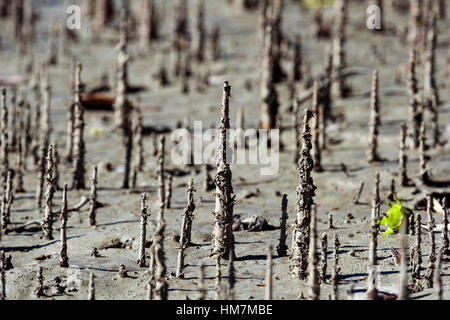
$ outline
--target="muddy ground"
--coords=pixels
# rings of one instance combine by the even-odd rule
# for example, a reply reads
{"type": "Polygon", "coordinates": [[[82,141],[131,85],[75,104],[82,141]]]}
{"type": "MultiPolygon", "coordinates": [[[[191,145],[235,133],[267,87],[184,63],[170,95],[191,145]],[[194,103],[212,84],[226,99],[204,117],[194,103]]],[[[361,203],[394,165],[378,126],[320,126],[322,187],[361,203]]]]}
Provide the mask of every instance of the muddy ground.
{"type": "MultiPolygon", "coordinates": [[[[364,74],[348,79],[354,91],[346,100],[334,100],[333,112],[344,115],[345,120],[330,128],[328,137],[341,142],[329,145],[322,157],[325,172],[313,174],[315,185],[319,235],[326,231],[329,241],[328,275],[331,275],[333,236],[337,233],[341,242],[340,257],[341,274],[339,290],[340,298],[344,300],[350,283],[355,282],[356,298],[363,298],[367,280],[370,203],[376,171],[381,173],[381,213],[387,212],[391,180],[394,175],[397,181],[398,135],[401,122],[407,121],[406,73],[396,82],[397,70],[406,70],[408,47],[400,42],[398,35],[373,33],[365,27],[366,7],[361,1],[351,1],[348,26],[347,59],[349,65],[362,68],[364,74]],[[368,132],[370,83],[372,67],[379,69],[382,126],[379,140],[380,152],[387,161],[369,166],[365,158],[368,132]],[[352,200],[359,185],[363,180],[366,186],[362,192],[360,204],[355,205],[352,200]],[[333,213],[335,229],[327,229],[329,211],[333,213]],[[341,171],[341,162],[347,166],[348,176],[341,171]],[[349,212],[354,218],[346,222],[349,212]]],[[[72,212],[69,217],[68,240],[69,269],[60,268],[58,262],[59,242],[40,239],[41,232],[37,230],[7,233],[0,242],[0,248],[12,257],[13,269],[6,272],[7,299],[37,299],[33,296],[37,266],[43,266],[47,296],[39,299],[86,299],[90,271],[96,275],[96,299],[146,299],[147,268],[137,267],[140,211],[140,193],[121,189],[122,173],[106,171],[100,167],[98,200],[106,205],[98,210],[97,227],[90,227],[86,206],[79,212],[72,212]],[[68,287],[64,295],[53,294],[54,277],[60,277],[68,287]],[[130,277],[121,279],[117,273],[121,263],[129,270],[130,277]],[[95,259],[89,255],[95,246],[102,256],[95,259]],[[126,248],[112,248],[118,241],[127,244],[126,248]]],[[[259,12],[242,12],[220,1],[206,1],[206,24],[209,31],[216,22],[221,26],[222,58],[216,62],[210,62],[210,84],[203,93],[197,92],[195,79],[190,81],[189,95],[181,95],[181,82],[173,77],[173,54],[167,62],[171,85],[162,89],[154,78],[163,48],[167,48],[173,31],[174,1],[165,1],[162,26],[163,41],[145,52],[134,41],[129,48],[131,56],[129,75],[131,85],[143,85],[147,89],[139,94],[143,105],[152,107],[144,111],[144,126],[168,126],[173,128],[185,118],[202,121],[205,128],[217,125],[223,81],[228,80],[232,87],[231,122],[234,127],[237,107],[244,107],[246,128],[257,128],[259,121],[260,33],[259,12]]],[[[203,174],[194,170],[189,175],[174,178],[173,205],[166,212],[166,229],[165,248],[170,299],[196,299],[200,264],[205,261],[208,298],[214,299],[214,262],[210,255],[210,238],[214,197],[202,188],[203,174]],[[175,271],[178,243],[174,240],[180,229],[181,215],[186,204],[186,186],[191,175],[196,180],[195,217],[192,234],[195,245],[187,250],[185,276],[183,281],[169,275],[175,271]]],[[[234,208],[235,213],[247,218],[255,214],[266,218],[272,226],[279,226],[281,194],[286,193],[289,199],[288,212],[289,216],[288,245],[290,250],[291,226],[296,214],[295,208],[298,173],[293,161],[295,147],[287,84],[278,85],[281,105],[284,150],[280,154],[280,169],[276,176],[261,176],[259,165],[232,165],[233,185],[238,200],[234,208]],[[256,188],[260,190],[259,195],[244,200],[241,195],[256,188]]],[[[236,249],[236,299],[263,299],[264,293],[266,248],[270,244],[276,247],[280,232],[276,230],[260,232],[235,231],[236,249]]],[[[82,19],[81,42],[72,44],[69,49],[83,64],[82,82],[91,88],[99,83],[102,73],[107,72],[112,86],[117,32],[109,30],[95,40],[88,19],[82,19]]],[[[86,167],[90,176],[93,165],[107,162],[118,166],[123,165],[124,152],[119,137],[113,130],[113,114],[109,112],[88,112],[86,116],[86,167]]],[[[311,34],[312,12],[304,9],[295,1],[286,1],[283,29],[288,37],[298,34],[302,35],[304,59],[311,63],[312,77],[323,73],[326,49],[331,40],[315,40],[311,34]]],[[[50,66],[52,138],[62,155],[65,147],[66,103],[72,97],[67,86],[70,59],[60,49],[57,66],[50,66]]],[[[444,139],[450,139],[450,101],[446,62],[449,40],[445,32],[450,26],[449,20],[439,22],[439,43],[437,51],[437,77],[443,104],[440,109],[440,124],[444,139]]],[[[37,173],[30,157],[25,178],[25,193],[16,194],[11,213],[13,228],[41,217],[34,200],[37,173]]],[[[378,238],[379,276],[377,285],[386,292],[398,293],[399,268],[394,265],[389,248],[399,246],[398,235],[385,235],[378,238]]],[[[156,225],[157,207],[155,161],[151,136],[144,136],[145,170],[138,175],[138,188],[148,193],[151,214],[147,239],[151,240],[156,225]]],[[[274,299],[296,299],[307,290],[305,282],[292,279],[289,269],[289,257],[279,257],[273,253],[274,299]]],[[[33,48],[34,61],[46,59],[48,50],[48,30],[52,21],[63,22],[64,12],[62,1],[48,1],[39,6],[38,38],[33,48]]],[[[3,32],[0,59],[0,76],[20,75],[26,78],[24,61],[10,32],[3,32]]],[[[448,143],[441,147],[429,150],[431,175],[441,180],[450,179],[450,147],[448,143]]],[[[414,195],[414,188],[401,187],[396,183],[397,195],[406,206],[412,207],[429,192],[450,190],[429,188],[414,195]]],[[[408,16],[386,10],[385,21],[390,28],[403,29],[407,24],[408,16]]],[[[408,151],[408,175],[413,178],[419,175],[418,151],[408,151]]],[[[445,298],[450,296],[450,260],[444,260],[442,267],[445,298]]],[[[69,208],[90,191],[69,191],[69,208]]],[[[415,299],[436,299],[433,288],[411,295],[415,299]]],[[[423,232],[423,266],[428,264],[429,244],[428,235],[423,232]]],[[[60,183],[71,181],[71,169],[60,164],[60,183]]],[[[320,297],[326,300],[331,292],[331,284],[322,284],[320,297]]],[[[192,29],[195,22],[195,1],[189,1],[192,29]]],[[[166,167],[175,168],[170,159],[171,148],[167,148],[166,167]]],[[[55,210],[59,210],[61,191],[57,191],[54,202],[55,210]]],[[[12,30],[9,21],[0,21],[1,30],[12,30]]],[[[333,11],[327,8],[325,17],[328,21],[333,11]]],[[[297,86],[299,94],[305,87],[302,83],[297,86]]],[[[424,75],[419,67],[419,78],[421,83],[424,75]]],[[[227,272],[225,264],[221,271],[226,278],[227,272]]],[[[426,220],[425,211],[417,210],[422,216],[426,220]]],[[[194,73],[200,68],[193,62],[194,73]]],[[[132,2],[136,13],[138,1],[132,2]]],[[[283,66],[287,71],[291,64],[287,63],[283,66]]],[[[441,240],[436,232],[437,246],[441,240]]],[[[56,232],[59,238],[59,219],[56,232]]]]}

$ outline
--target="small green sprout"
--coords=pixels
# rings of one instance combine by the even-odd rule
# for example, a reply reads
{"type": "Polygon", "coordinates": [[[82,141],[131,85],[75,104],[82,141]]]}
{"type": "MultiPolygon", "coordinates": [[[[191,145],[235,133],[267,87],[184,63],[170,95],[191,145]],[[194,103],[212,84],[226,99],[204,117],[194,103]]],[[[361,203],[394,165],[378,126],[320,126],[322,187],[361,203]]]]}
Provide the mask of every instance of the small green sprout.
{"type": "Polygon", "coordinates": [[[401,203],[395,195],[393,194],[394,199],[396,200],[396,204],[389,203],[390,209],[385,215],[382,219],[378,220],[379,225],[387,225],[387,230],[380,234],[383,235],[390,234],[399,230],[404,213],[408,216],[414,212],[410,208],[402,207],[401,203]]]}

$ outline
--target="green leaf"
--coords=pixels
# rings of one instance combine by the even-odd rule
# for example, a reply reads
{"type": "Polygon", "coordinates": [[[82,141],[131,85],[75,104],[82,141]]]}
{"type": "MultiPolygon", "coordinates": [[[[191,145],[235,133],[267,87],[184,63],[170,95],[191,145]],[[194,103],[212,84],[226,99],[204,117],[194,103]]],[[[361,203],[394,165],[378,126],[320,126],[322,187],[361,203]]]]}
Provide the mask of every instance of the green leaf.
{"type": "Polygon", "coordinates": [[[378,221],[379,225],[384,225],[388,228],[381,235],[389,234],[398,231],[400,227],[403,216],[404,213],[408,216],[414,212],[411,209],[406,207],[402,207],[401,203],[395,195],[393,194],[394,199],[396,200],[396,204],[389,203],[390,208],[383,218],[378,221]]]}
{"type": "Polygon", "coordinates": [[[393,230],[389,228],[384,232],[380,233],[380,235],[385,235],[393,233],[393,230]]]}
{"type": "Polygon", "coordinates": [[[393,196],[396,201],[397,205],[401,207],[401,204],[399,200],[393,192],[393,196]]]}

